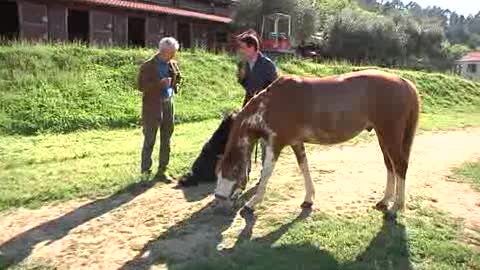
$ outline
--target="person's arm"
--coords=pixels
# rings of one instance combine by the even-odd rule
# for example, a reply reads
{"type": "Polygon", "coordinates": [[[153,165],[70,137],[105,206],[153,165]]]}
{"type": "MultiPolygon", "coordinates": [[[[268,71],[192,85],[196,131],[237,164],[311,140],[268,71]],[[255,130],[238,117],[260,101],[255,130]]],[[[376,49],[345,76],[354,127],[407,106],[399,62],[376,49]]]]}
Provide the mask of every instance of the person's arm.
{"type": "Polygon", "coordinates": [[[182,79],[182,77],[180,69],[177,62],[172,60],[171,62],[170,69],[171,67],[170,74],[171,78],[172,76],[172,88],[173,88],[175,93],[178,93],[179,89],[179,85],[182,79]]]}
{"type": "Polygon", "coordinates": [[[144,93],[151,91],[158,91],[165,88],[166,87],[171,83],[171,78],[163,78],[161,79],[152,72],[147,69],[148,65],[144,64],[140,67],[140,69],[138,77],[138,90],[144,93]]]}
{"type": "Polygon", "coordinates": [[[270,61],[268,61],[266,67],[265,72],[266,70],[266,83],[265,87],[266,87],[276,80],[278,77],[277,69],[274,63],[270,61]]]}
{"type": "Polygon", "coordinates": [[[237,73],[238,81],[244,88],[245,86],[246,68],[246,67],[244,62],[239,62],[237,66],[238,68],[237,73]]]}

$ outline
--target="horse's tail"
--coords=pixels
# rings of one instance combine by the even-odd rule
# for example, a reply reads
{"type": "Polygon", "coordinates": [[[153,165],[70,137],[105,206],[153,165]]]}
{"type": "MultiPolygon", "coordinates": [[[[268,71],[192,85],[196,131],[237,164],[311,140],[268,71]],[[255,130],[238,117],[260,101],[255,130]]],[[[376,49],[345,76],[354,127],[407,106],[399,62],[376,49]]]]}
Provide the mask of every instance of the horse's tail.
{"type": "Polygon", "coordinates": [[[402,78],[407,85],[412,95],[412,100],[413,98],[412,104],[407,120],[406,127],[404,132],[403,145],[403,151],[406,158],[407,164],[409,160],[410,154],[419,120],[420,108],[420,101],[418,93],[415,85],[411,81],[402,78]]]}

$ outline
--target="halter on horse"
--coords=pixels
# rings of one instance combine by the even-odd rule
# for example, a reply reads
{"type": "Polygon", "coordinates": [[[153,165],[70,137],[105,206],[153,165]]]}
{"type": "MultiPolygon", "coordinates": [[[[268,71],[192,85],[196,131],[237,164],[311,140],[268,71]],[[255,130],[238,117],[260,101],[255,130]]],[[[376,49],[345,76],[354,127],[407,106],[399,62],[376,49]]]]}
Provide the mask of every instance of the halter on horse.
{"type": "Polygon", "coordinates": [[[315,192],[306,157],[304,143],[329,145],[345,142],[355,137],[363,130],[375,129],[384,158],[387,174],[387,182],[384,198],[375,205],[378,210],[387,211],[388,203],[393,200],[394,204],[388,212],[395,214],[398,210],[403,211],[405,207],[405,182],[411,148],[414,138],[419,116],[419,98],[415,87],[412,82],[389,73],[373,70],[368,70],[336,76],[320,78],[281,77],[253,98],[236,117],[231,130],[224,155],[217,165],[217,186],[215,192],[216,199],[223,207],[232,207],[235,199],[245,189],[246,167],[250,147],[259,137],[267,141],[266,157],[256,194],[247,202],[241,213],[252,213],[255,205],[262,201],[268,180],[272,173],[280,153],[285,146],[291,146],[303,175],[306,192],[302,207],[307,208],[312,206],[315,192]]]}

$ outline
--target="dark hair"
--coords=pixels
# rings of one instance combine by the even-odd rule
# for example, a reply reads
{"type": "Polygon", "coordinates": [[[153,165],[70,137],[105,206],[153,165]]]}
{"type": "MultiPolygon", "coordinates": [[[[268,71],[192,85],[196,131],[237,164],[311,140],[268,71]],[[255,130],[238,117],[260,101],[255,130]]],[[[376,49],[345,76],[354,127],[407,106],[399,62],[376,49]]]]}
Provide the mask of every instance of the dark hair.
{"type": "Polygon", "coordinates": [[[241,42],[246,44],[248,48],[253,46],[257,52],[259,49],[259,41],[257,37],[251,34],[246,34],[248,35],[242,35],[239,40],[241,42]]]}

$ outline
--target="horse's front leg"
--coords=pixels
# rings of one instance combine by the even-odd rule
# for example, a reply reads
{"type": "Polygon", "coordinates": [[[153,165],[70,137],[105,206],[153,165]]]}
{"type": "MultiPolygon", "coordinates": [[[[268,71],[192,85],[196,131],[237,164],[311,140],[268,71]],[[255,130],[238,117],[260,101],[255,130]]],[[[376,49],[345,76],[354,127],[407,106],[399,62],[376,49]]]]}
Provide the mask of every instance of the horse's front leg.
{"type": "Polygon", "coordinates": [[[280,151],[276,150],[270,143],[266,148],[265,161],[262,168],[260,180],[256,190],[255,194],[246,204],[240,213],[243,216],[248,215],[252,215],[256,205],[262,201],[264,197],[268,181],[272,174],[280,151]]]}
{"type": "Polygon", "coordinates": [[[303,175],[305,188],[305,196],[304,201],[301,206],[303,208],[312,208],[313,202],[315,195],[315,191],[314,184],[311,177],[310,173],[304,145],[303,143],[299,143],[291,146],[294,152],[299,166],[303,175]]]}

